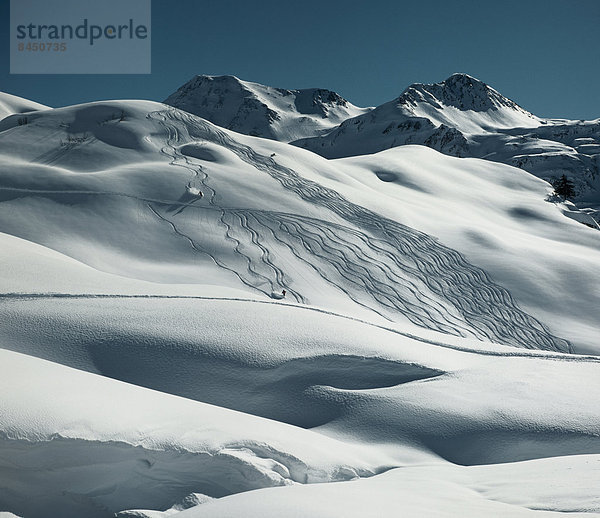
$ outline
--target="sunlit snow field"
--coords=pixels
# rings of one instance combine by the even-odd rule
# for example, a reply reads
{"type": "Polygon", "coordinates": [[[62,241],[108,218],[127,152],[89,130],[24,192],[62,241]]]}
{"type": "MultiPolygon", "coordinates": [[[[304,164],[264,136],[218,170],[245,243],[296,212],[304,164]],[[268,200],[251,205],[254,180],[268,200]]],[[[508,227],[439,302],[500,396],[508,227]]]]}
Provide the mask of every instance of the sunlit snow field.
{"type": "Polygon", "coordinates": [[[305,149],[224,129],[190,113],[150,101],[107,101],[49,110],[9,96],[2,98],[0,136],[0,510],[25,518],[178,517],[600,516],[600,348],[598,326],[600,299],[600,243],[598,231],[564,216],[562,204],[549,201],[552,186],[521,169],[480,159],[451,157],[424,146],[408,145],[360,156],[328,160],[305,149]]]}

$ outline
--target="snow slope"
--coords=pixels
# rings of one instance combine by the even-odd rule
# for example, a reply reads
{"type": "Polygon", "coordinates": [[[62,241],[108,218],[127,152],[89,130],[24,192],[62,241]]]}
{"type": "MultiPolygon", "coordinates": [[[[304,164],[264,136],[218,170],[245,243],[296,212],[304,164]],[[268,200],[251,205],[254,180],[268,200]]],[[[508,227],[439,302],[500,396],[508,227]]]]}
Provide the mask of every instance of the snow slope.
{"type": "MultiPolygon", "coordinates": [[[[51,304],[25,296],[4,310],[3,320],[12,325],[10,312],[28,331],[17,348],[30,355],[43,356],[106,376],[90,374],[13,352],[1,351],[2,447],[0,478],[5,489],[0,505],[22,516],[46,516],[49,508],[59,516],[105,516],[125,508],[167,509],[191,492],[220,497],[259,488],[366,478],[394,467],[403,467],[392,479],[376,477],[364,490],[378,503],[369,516],[377,516],[377,508],[393,514],[394,497],[388,486],[409,478],[412,482],[404,490],[418,496],[410,508],[414,517],[433,481],[446,488],[432,505],[442,508],[449,498],[476,514],[496,505],[474,497],[473,487],[488,493],[488,498],[524,507],[548,485],[539,481],[553,466],[560,491],[546,507],[559,511],[600,510],[594,491],[599,479],[598,358],[483,347],[478,350],[462,340],[434,341],[316,311],[309,320],[301,314],[313,310],[279,304],[221,300],[109,299],[55,299],[51,304]],[[538,458],[549,459],[543,464],[520,463],[512,469],[530,484],[519,501],[505,484],[512,478],[500,464],[538,458]],[[570,465],[580,470],[588,485],[572,484],[570,465]],[[490,465],[484,470],[458,470],[453,463],[469,466],[490,465]],[[248,414],[267,416],[296,426],[265,420],[248,414]],[[158,392],[119,382],[115,379],[155,388],[158,392]],[[572,455],[593,454],[587,464],[572,455]],[[30,487],[39,488],[30,499],[30,487]],[[387,498],[374,498],[381,491],[387,498]]],[[[345,487],[316,490],[332,502],[326,505],[318,499],[296,506],[310,516],[314,504],[329,512],[333,504],[344,500],[345,487]]],[[[294,493],[275,493],[260,503],[245,503],[259,516],[270,501],[280,513],[282,506],[296,507],[294,493]]],[[[227,507],[237,502],[224,499],[209,516],[237,515],[227,507]]],[[[14,346],[5,332],[2,343],[14,346]]]]}
{"type": "Polygon", "coordinates": [[[20,114],[40,110],[49,109],[47,106],[13,95],[4,92],[0,92],[0,120],[12,114],[20,114]]]}
{"type": "Polygon", "coordinates": [[[502,517],[571,516],[586,517],[597,516],[598,499],[592,496],[598,484],[598,455],[578,458],[544,460],[544,464],[527,463],[495,466],[491,468],[460,468],[456,466],[396,469],[371,479],[339,484],[261,490],[221,499],[175,514],[176,518],[198,518],[227,516],[274,517],[285,516],[291,518],[309,516],[316,518],[338,516],[353,518],[398,516],[399,509],[403,516],[445,517],[470,516],[502,517]],[[580,495],[561,495],[565,482],[561,474],[570,469],[574,476],[583,486],[580,495]],[[544,477],[539,477],[543,469],[544,477]]]}
{"type": "Polygon", "coordinates": [[[381,321],[396,321],[455,335],[483,338],[524,347],[565,350],[570,347],[561,335],[565,333],[578,350],[592,350],[598,289],[598,243],[594,232],[563,217],[555,206],[544,201],[550,186],[514,169],[486,162],[450,159],[421,147],[396,150],[371,158],[331,162],[288,145],[229,133],[191,115],[155,103],[134,101],[95,103],[34,114],[29,125],[19,126],[13,116],[0,125],[4,150],[0,216],[3,231],[60,251],[107,273],[151,282],[224,286],[271,298],[286,288],[289,300],[322,306],[381,321]],[[532,249],[546,261],[531,264],[532,249]],[[202,198],[189,192],[193,188],[205,192],[202,198]],[[573,283],[582,285],[571,297],[573,283]]]}
{"type": "MultiPolygon", "coordinates": [[[[160,390],[155,392],[8,351],[2,351],[2,381],[3,435],[0,477],[7,491],[0,505],[24,516],[42,516],[50,509],[62,516],[102,516],[126,508],[166,509],[192,491],[217,497],[258,488],[364,478],[400,466],[425,466],[417,486],[438,478],[451,485],[470,485],[446,461],[469,466],[599,452],[597,405],[598,359],[514,350],[470,350],[457,344],[431,341],[352,321],[341,324],[334,315],[316,314],[304,330],[301,309],[273,303],[261,308],[251,301],[232,304],[228,301],[90,300],[85,305],[63,298],[49,305],[27,298],[8,310],[36,318],[40,334],[55,329],[36,342],[31,335],[21,338],[25,343],[52,344],[46,351],[57,361],[160,390]],[[243,408],[245,415],[194,401],[211,401],[227,408],[243,408]],[[252,417],[263,414],[301,428],[252,417]],[[33,500],[21,488],[41,486],[33,500]],[[35,312],[18,307],[39,304],[35,312]],[[186,400],[167,395],[184,392],[186,400]],[[53,322],[45,321],[50,310],[53,322]]],[[[568,483],[568,470],[557,473],[567,511],[594,495],[568,483]]],[[[553,462],[529,467],[528,479],[539,477],[553,462]]],[[[598,482],[597,454],[586,475],[598,482]]],[[[389,491],[385,478],[375,482],[375,491],[389,491]]],[[[471,493],[458,497],[461,505],[471,504],[471,493]]],[[[494,468],[488,468],[490,486],[495,487],[494,468]]],[[[22,351],[39,356],[39,352],[23,347],[22,351]]],[[[333,488],[334,500],[342,496],[333,488]]]]}
{"type": "Polygon", "coordinates": [[[568,207],[546,202],[551,186],[517,168],[481,160],[450,157],[421,146],[406,146],[367,156],[330,160],[285,143],[238,134],[166,105],[143,101],[108,101],[29,113],[25,125],[14,115],[0,121],[0,510],[24,517],[89,517],[242,516],[396,516],[401,504],[406,516],[511,516],[600,515],[598,496],[600,444],[597,310],[600,300],[600,247],[596,232],[562,215],[568,207]]]}
{"type": "Polygon", "coordinates": [[[375,474],[393,459],[372,448],[344,443],[310,431],[137,387],[7,351],[0,351],[2,368],[1,393],[3,413],[0,474],[4,490],[0,504],[25,516],[102,517],[141,504],[157,508],[170,505],[195,490],[216,497],[263,487],[342,480],[375,474]],[[22,489],[39,487],[33,500],[22,489]]]}
{"type": "Polygon", "coordinates": [[[302,138],[315,136],[331,129],[347,119],[368,112],[370,108],[358,108],[332,91],[321,89],[286,90],[241,80],[233,76],[211,76],[201,75],[193,78],[168,97],[164,103],[199,116],[225,128],[241,133],[288,142],[302,138]]]}
{"type": "Polygon", "coordinates": [[[407,146],[386,151],[373,156],[342,159],[334,163],[358,184],[352,190],[339,185],[339,190],[351,200],[377,211],[391,219],[404,221],[411,227],[440,238],[445,244],[463,253],[467,260],[481,267],[499,283],[507,288],[523,309],[546,323],[556,332],[563,328],[578,351],[598,352],[596,335],[597,319],[592,308],[600,306],[599,245],[597,231],[563,217],[570,207],[545,201],[552,189],[547,183],[517,169],[476,159],[463,159],[447,157],[421,146],[407,146]]]}
{"type": "Polygon", "coordinates": [[[50,303],[41,297],[16,297],[1,313],[6,324],[2,338],[6,348],[131,383],[306,428],[318,428],[356,439],[386,442],[420,443],[441,457],[462,464],[507,462],[542,456],[594,452],[597,440],[596,383],[589,378],[598,370],[597,357],[520,350],[456,339],[407,333],[405,328],[379,326],[317,309],[248,300],[104,297],[100,298],[56,297],[50,303]],[[484,445],[489,433],[498,439],[493,449],[484,445]],[[549,392],[554,394],[552,407],[540,403],[549,392]],[[487,379],[489,366],[493,365],[498,377],[487,379]],[[537,434],[545,440],[539,444],[529,444],[537,434]],[[568,382],[568,392],[553,389],[568,382]],[[475,389],[479,396],[472,400],[466,396],[475,389]],[[497,393],[506,395],[498,402],[497,393]],[[470,444],[462,444],[466,435],[470,444]]]}
{"type": "Polygon", "coordinates": [[[565,174],[574,181],[578,193],[577,202],[600,209],[600,120],[578,121],[543,119],[531,114],[484,83],[466,74],[455,74],[438,84],[412,84],[396,99],[380,106],[368,113],[345,121],[327,134],[298,140],[295,144],[329,158],[335,158],[368,154],[407,144],[421,144],[453,156],[483,158],[519,167],[548,181],[555,179],[565,174]]]}
{"type": "Polygon", "coordinates": [[[347,518],[356,518],[388,516],[429,516],[453,518],[459,516],[514,517],[537,517],[576,516],[581,518],[597,516],[598,498],[594,496],[598,481],[598,456],[583,456],[486,467],[466,468],[454,466],[403,467],[372,478],[347,483],[260,490],[221,499],[175,514],[176,518],[195,518],[233,516],[264,517],[320,517],[343,516],[347,518]],[[565,481],[561,474],[569,470],[581,485],[577,491],[563,493],[565,481]]]}
{"type": "MultiPolygon", "coordinates": [[[[142,101],[125,103],[97,103],[39,113],[23,128],[9,118],[1,126],[10,166],[3,176],[2,231],[48,246],[109,273],[156,282],[223,285],[271,297],[285,288],[291,300],[347,310],[359,315],[408,322],[421,327],[460,336],[471,336],[526,347],[568,351],[569,342],[552,334],[545,325],[521,310],[509,292],[456,251],[411,227],[352,202],[319,182],[329,164],[306,152],[297,157],[295,149],[285,145],[282,157],[291,152],[295,163],[307,166],[318,182],[304,176],[265,153],[258,152],[241,140],[192,115],[142,101]],[[202,198],[189,192],[192,187],[206,193],[202,198]],[[36,135],[33,145],[23,146],[36,135]]],[[[258,139],[256,144],[279,150],[283,145],[258,139]]]]}

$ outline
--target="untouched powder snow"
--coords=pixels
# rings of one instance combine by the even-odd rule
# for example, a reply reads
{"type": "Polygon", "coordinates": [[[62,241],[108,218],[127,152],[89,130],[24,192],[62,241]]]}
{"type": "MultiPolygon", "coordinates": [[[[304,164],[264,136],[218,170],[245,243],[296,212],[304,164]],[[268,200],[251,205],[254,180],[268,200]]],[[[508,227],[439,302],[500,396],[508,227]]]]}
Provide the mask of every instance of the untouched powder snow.
{"type": "MultiPolygon", "coordinates": [[[[232,302],[101,301],[84,305],[54,305],[54,322],[38,320],[39,331],[57,329],[56,334],[44,338],[55,361],[95,370],[108,377],[97,376],[8,351],[1,351],[3,427],[0,477],[9,491],[1,504],[25,516],[43,516],[50,508],[58,516],[102,516],[126,508],[166,509],[192,491],[219,497],[256,488],[363,478],[400,466],[435,466],[421,474],[423,481],[440,478],[451,486],[485,484],[455,475],[446,461],[469,466],[513,462],[526,459],[594,453],[600,448],[597,411],[598,359],[514,350],[457,350],[457,345],[422,340],[356,322],[337,323],[340,317],[324,314],[310,319],[312,327],[303,329],[302,308],[272,306],[239,308],[232,302]],[[19,489],[36,485],[43,488],[32,500],[19,489]],[[110,377],[160,389],[156,392],[114,381],[110,377]],[[303,427],[299,428],[252,416],[251,412],[303,427]],[[199,402],[206,401],[247,412],[243,414],[199,402]],[[168,315],[180,315],[188,329],[168,315]],[[81,321],[89,322],[84,330],[76,326],[81,321]],[[147,319],[130,322],[133,314],[147,319]],[[185,394],[186,400],[164,392],[185,394]]],[[[568,487],[569,470],[555,473],[565,485],[561,494],[572,507],[591,493],[568,487]]],[[[536,464],[527,473],[528,480],[543,476],[549,464],[536,464]]],[[[598,480],[598,461],[587,468],[591,481],[598,480]]],[[[489,466],[489,484],[494,487],[494,467],[489,466]]],[[[459,497],[462,506],[469,504],[469,493],[459,497]]],[[[36,343],[32,334],[21,339],[27,344],[36,343]]],[[[45,314],[16,308],[17,314],[45,314]]],[[[41,354],[22,345],[19,349],[30,354],[41,354]]]]}
{"type": "Polygon", "coordinates": [[[407,468],[396,469],[369,479],[345,483],[261,490],[218,500],[175,514],[176,518],[201,518],[230,516],[302,518],[308,516],[316,518],[339,516],[346,518],[375,518],[385,516],[433,516],[443,518],[470,517],[552,517],[565,516],[583,518],[598,516],[598,498],[592,496],[600,480],[598,474],[600,458],[596,455],[577,458],[549,459],[536,463],[522,463],[480,468],[461,468],[456,466],[407,468]],[[570,471],[573,477],[582,485],[573,493],[564,494],[564,471],[570,471]],[[487,485],[492,480],[492,488],[487,485]]]}
{"type": "MultiPolygon", "coordinates": [[[[41,110],[47,110],[49,107],[23,98],[6,93],[0,91],[0,120],[10,115],[19,114],[41,110]]],[[[26,119],[21,118],[21,124],[26,123],[26,119]]]]}
{"type": "MultiPolygon", "coordinates": [[[[34,112],[3,118],[0,128],[0,516],[82,518],[250,517],[415,517],[600,516],[600,449],[598,308],[600,304],[600,245],[597,232],[564,215],[570,205],[550,202],[551,185],[517,168],[480,159],[451,157],[424,146],[402,146],[369,155],[329,160],[289,144],[235,133],[185,111],[149,101],[108,101],[34,112]]],[[[412,95],[436,95],[444,118],[459,110],[476,113],[468,119],[482,128],[489,111],[535,121],[491,90],[476,88],[466,96],[469,78],[457,78],[452,91],[416,87],[412,95]]]]}
{"type": "Polygon", "coordinates": [[[168,506],[195,490],[217,497],[258,488],[299,483],[325,482],[372,475],[385,469],[393,458],[371,447],[340,442],[317,433],[122,383],[8,351],[0,351],[2,374],[0,382],[3,414],[0,465],[0,478],[4,488],[0,503],[26,516],[97,517],[110,516],[117,511],[142,504],[152,507],[168,506]],[[38,487],[37,495],[32,500],[22,489],[38,487]]]}
{"type": "Polygon", "coordinates": [[[585,453],[597,443],[594,382],[589,379],[599,366],[593,357],[529,351],[483,344],[477,349],[474,341],[445,341],[443,336],[423,337],[399,329],[381,327],[314,309],[253,301],[197,299],[131,299],[114,297],[90,299],[60,297],[50,304],[36,297],[20,297],[1,313],[6,326],[1,339],[6,348],[143,386],[307,428],[324,427],[362,440],[421,442],[438,455],[461,464],[503,462],[546,456],[548,452],[585,453]],[[494,448],[484,448],[486,434],[499,439],[494,448]],[[536,446],[529,423],[535,423],[536,433],[545,440],[536,446]],[[553,393],[553,407],[542,404],[548,393],[553,393]],[[492,364],[497,376],[486,379],[492,364]],[[467,397],[473,390],[479,394],[475,400],[467,397]],[[460,443],[465,435],[470,437],[469,445],[460,443]],[[19,324],[28,331],[18,332],[19,324]],[[82,330],[79,321],[88,323],[82,330]],[[554,388],[569,385],[569,390],[554,388]]]}
{"type": "MultiPolygon", "coordinates": [[[[597,404],[599,359],[506,349],[458,350],[460,344],[427,341],[349,320],[342,325],[335,316],[320,313],[306,329],[303,309],[272,304],[262,309],[250,300],[243,309],[230,301],[199,302],[189,301],[104,301],[53,306],[54,323],[38,319],[39,333],[54,328],[57,333],[37,340],[56,361],[100,372],[105,378],[13,352],[2,351],[0,380],[3,414],[0,479],[8,490],[0,505],[31,518],[48,515],[101,517],[122,509],[167,509],[191,491],[218,497],[259,488],[370,477],[395,467],[423,466],[421,471],[397,473],[414,481],[408,487],[423,500],[434,479],[449,489],[440,493],[438,507],[453,491],[458,506],[495,507],[491,502],[471,502],[474,487],[486,488],[490,500],[501,500],[494,493],[512,494],[497,463],[598,452],[599,445],[597,404]],[[490,467],[468,477],[446,461],[471,466],[486,464],[490,467]],[[253,417],[251,413],[298,424],[302,428],[253,417]],[[114,378],[160,389],[160,393],[118,382],[114,378]],[[211,401],[222,407],[243,409],[245,415],[199,402],[211,401]],[[21,488],[39,487],[34,500],[21,488]],[[166,315],[179,315],[184,325],[166,315]],[[185,400],[164,392],[184,394],[185,400]],[[85,330],[76,324],[86,320],[85,330]]],[[[571,485],[570,457],[554,475],[562,484],[560,501],[552,509],[575,511],[595,493],[571,485]]],[[[535,495],[552,462],[521,465],[535,495]]],[[[599,475],[597,454],[590,465],[579,464],[591,488],[596,487],[599,475]]],[[[385,477],[364,490],[389,492],[385,477]]],[[[394,507],[391,493],[372,514],[394,507]]],[[[321,489],[336,502],[346,489],[321,489]]],[[[17,314],[44,315],[43,305],[33,312],[14,307],[17,314]]],[[[214,511],[228,516],[228,499],[214,511]]],[[[45,352],[21,345],[22,352],[39,355],[45,352]]],[[[525,502],[515,502],[526,507],[532,496],[521,487],[525,502]]],[[[26,345],[37,342],[31,334],[20,338],[26,345]]],[[[293,507],[294,493],[280,496],[293,507]]],[[[283,504],[274,492],[275,513],[283,504]]],[[[261,504],[250,505],[260,516],[261,504]]],[[[310,516],[312,508],[298,507],[310,516]]]]}

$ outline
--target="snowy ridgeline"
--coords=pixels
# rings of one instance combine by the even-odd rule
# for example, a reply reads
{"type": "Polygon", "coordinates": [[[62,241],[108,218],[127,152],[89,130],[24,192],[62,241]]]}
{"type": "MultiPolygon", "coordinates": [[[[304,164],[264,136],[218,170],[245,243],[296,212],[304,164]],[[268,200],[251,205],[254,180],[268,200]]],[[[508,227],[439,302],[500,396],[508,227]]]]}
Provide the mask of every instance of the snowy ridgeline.
{"type": "Polygon", "coordinates": [[[371,108],[358,108],[334,92],[322,89],[289,90],[265,86],[260,84],[241,80],[233,76],[195,76],[164,101],[167,104],[204,118],[220,126],[242,133],[287,142],[306,137],[311,137],[331,130],[345,120],[368,112],[371,108]]]}
{"type": "MultiPolygon", "coordinates": [[[[372,155],[330,160],[289,144],[234,133],[191,114],[161,104],[141,101],[101,102],[24,114],[10,98],[12,115],[0,121],[0,453],[0,517],[183,517],[268,516],[354,517],[419,516],[600,516],[599,375],[597,309],[600,305],[600,245],[597,232],[563,215],[575,208],[546,201],[553,188],[536,177],[504,164],[448,156],[423,146],[402,146],[372,155]]],[[[475,96],[454,108],[486,111],[485,101],[475,96]]],[[[536,119],[495,97],[493,102],[535,125],[536,119]]],[[[301,99],[299,92],[275,94],[301,99]]]]}

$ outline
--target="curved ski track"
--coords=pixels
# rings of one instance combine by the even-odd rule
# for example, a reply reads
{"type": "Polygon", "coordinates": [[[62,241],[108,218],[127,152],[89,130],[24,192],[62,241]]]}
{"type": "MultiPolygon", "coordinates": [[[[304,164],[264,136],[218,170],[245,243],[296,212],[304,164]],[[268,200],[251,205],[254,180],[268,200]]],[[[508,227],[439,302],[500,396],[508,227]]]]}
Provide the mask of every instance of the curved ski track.
{"type": "Polygon", "coordinates": [[[186,186],[199,188],[205,195],[201,200],[189,194],[176,201],[149,199],[123,193],[92,191],[30,191],[42,194],[61,196],[67,194],[122,196],[141,202],[157,218],[168,225],[174,233],[187,241],[194,252],[208,256],[215,265],[228,271],[247,287],[271,297],[285,287],[289,299],[301,303],[310,303],[308,296],[294,289],[294,274],[286,272],[281,265],[283,257],[304,265],[357,304],[375,312],[391,321],[397,320],[400,314],[416,325],[448,334],[474,337],[525,348],[571,352],[570,342],[553,335],[542,323],[519,308],[508,291],[491,280],[485,271],[471,264],[458,252],[439,243],[435,238],[382,216],[347,200],[337,192],[302,177],[294,171],[236,141],[211,124],[190,114],[173,109],[149,113],[148,118],[164,128],[168,138],[160,151],[168,157],[171,165],[189,170],[190,179],[186,186]],[[227,148],[256,169],[267,174],[305,201],[324,208],[348,222],[348,226],[299,215],[280,212],[218,206],[218,194],[211,185],[206,167],[179,151],[178,145],[195,140],[205,140],[227,148]],[[204,218],[222,229],[225,239],[232,244],[233,255],[222,256],[212,253],[210,243],[205,243],[202,229],[183,213],[187,209],[201,210],[204,218]]]}
{"type": "MultiPolygon", "coordinates": [[[[297,302],[307,302],[305,296],[292,290],[292,278],[274,263],[279,252],[291,254],[314,270],[327,282],[343,292],[356,303],[370,309],[391,320],[400,313],[419,326],[461,336],[474,336],[520,347],[569,352],[571,347],[568,341],[555,336],[539,321],[519,308],[508,291],[492,281],[485,271],[471,264],[458,252],[439,243],[435,238],[382,216],[347,200],[337,192],[302,177],[293,170],[235,140],[208,122],[179,110],[171,109],[148,114],[148,118],[159,122],[167,130],[168,140],[162,151],[171,158],[171,164],[189,169],[193,179],[199,180],[202,189],[208,192],[209,207],[220,211],[219,221],[235,251],[244,260],[235,266],[220,264],[234,271],[243,283],[268,294],[284,286],[297,302]],[[349,223],[348,227],[321,220],[286,213],[217,207],[215,201],[216,193],[208,184],[209,176],[199,164],[179,152],[177,144],[196,140],[205,140],[227,148],[256,169],[269,175],[305,201],[325,208],[349,223]],[[265,236],[270,236],[270,248],[266,245],[265,236]]],[[[207,253],[188,232],[184,234],[195,249],[207,253]]],[[[167,220],[176,232],[182,233],[172,220],[167,220]]]]}

